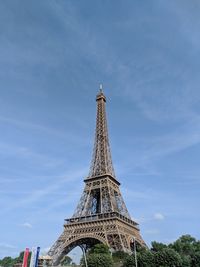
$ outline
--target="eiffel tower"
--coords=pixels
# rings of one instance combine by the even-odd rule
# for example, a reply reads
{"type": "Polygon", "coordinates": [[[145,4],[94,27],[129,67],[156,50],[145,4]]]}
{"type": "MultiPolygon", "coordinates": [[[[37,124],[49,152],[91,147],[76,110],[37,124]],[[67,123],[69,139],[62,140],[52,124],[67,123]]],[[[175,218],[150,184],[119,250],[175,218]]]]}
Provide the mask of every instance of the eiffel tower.
{"type": "Polygon", "coordinates": [[[94,148],[90,170],[88,177],[84,180],[85,184],[85,187],[77,207],[72,217],[65,220],[64,229],[61,235],[51,248],[48,253],[52,258],[53,265],[59,264],[60,260],[74,248],[79,245],[85,251],[97,243],[107,244],[113,251],[123,251],[129,253],[131,253],[134,240],[142,246],[146,246],[140,234],[138,223],[131,218],[127,209],[119,188],[120,184],[115,175],[111,157],[106,117],[106,112],[105,108],[106,98],[102,91],[102,87],[100,87],[100,91],[96,97],[97,108],[96,127],[94,148]]]}

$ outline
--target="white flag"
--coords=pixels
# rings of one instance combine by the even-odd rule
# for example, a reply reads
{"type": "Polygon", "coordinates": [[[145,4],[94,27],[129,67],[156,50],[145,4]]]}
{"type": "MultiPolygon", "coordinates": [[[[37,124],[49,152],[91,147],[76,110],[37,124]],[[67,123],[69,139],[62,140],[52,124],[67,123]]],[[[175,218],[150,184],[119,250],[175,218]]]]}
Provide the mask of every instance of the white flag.
{"type": "Polygon", "coordinates": [[[34,247],[33,246],[32,251],[30,263],[30,266],[28,267],[34,267],[35,266],[36,254],[36,248],[34,247]]]}

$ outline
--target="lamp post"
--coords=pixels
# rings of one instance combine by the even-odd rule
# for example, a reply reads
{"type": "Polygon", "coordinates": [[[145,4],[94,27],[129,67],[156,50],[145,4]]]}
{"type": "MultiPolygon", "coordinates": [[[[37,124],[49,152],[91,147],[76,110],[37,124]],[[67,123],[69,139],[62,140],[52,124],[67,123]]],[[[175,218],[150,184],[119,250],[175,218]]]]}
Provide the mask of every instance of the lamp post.
{"type": "Polygon", "coordinates": [[[135,262],[135,266],[138,267],[137,261],[137,257],[136,246],[136,241],[135,237],[133,237],[134,245],[134,250],[135,262]]]}
{"type": "Polygon", "coordinates": [[[88,267],[87,260],[86,256],[85,249],[84,245],[82,245],[80,246],[82,250],[85,263],[85,266],[88,267]]]}
{"type": "Polygon", "coordinates": [[[111,257],[114,251],[114,249],[113,248],[109,248],[109,252],[111,253],[111,257]]]}

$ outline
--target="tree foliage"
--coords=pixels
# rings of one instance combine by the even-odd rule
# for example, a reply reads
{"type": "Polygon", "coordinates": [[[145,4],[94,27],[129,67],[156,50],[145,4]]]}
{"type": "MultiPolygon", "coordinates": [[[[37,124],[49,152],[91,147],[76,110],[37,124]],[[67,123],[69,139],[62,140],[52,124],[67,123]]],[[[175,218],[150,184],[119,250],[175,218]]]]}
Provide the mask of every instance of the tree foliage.
{"type": "Polygon", "coordinates": [[[117,252],[113,252],[112,257],[114,263],[119,263],[120,264],[121,263],[127,258],[128,254],[122,251],[115,251],[117,252]]]}
{"type": "MultiPolygon", "coordinates": [[[[154,262],[153,253],[149,250],[143,248],[139,248],[137,252],[137,259],[138,267],[155,267],[154,262]]],[[[136,261],[135,254],[131,255],[127,255],[127,257],[125,258],[123,266],[126,267],[135,267],[136,265],[136,261]]]]}
{"type": "Polygon", "coordinates": [[[154,261],[155,267],[170,267],[168,266],[177,267],[182,267],[182,261],[180,255],[174,250],[170,248],[165,248],[155,253],[154,254],[154,261]]]}
{"type": "Polygon", "coordinates": [[[62,266],[69,265],[72,263],[72,259],[67,255],[65,255],[60,262],[61,267],[62,266]]]}
{"type": "Polygon", "coordinates": [[[166,246],[165,244],[154,241],[151,243],[152,248],[151,249],[151,250],[156,252],[160,251],[165,248],[167,248],[167,244],[166,246]]]}
{"type": "Polygon", "coordinates": [[[89,252],[89,254],[106,254],[110,255],[109,247],[107,245],[99,243],[99,244],[94,245],[89,252]]]}
{"type": "Polygon", "coordinates": [[[87,259],[88,265],[88,267],[112,267],[113,265],[113,263],[111,255],[105,254],[101,253],[103,254],[90,254],[87,259]]]}
{"type": "MultiPolygon", "coordinates": [[[[109,248],[107,245],[101,244],[96,244],[87,254],[86,256],[88,265],[88,267],[112,267],[113,265],[113,261],[110,253],[109,248]]],[[[85,266],[85,263],[83,257],[81,261],[81,266],[85,266]]]]}
{"type": "MultiPolygon", "coordinates": [[[[12,267],[17,263],[23,263],[24,252],[20,252],[19,256],[15,258],[8,257],[4,257],[1,261],[0,259],[0,266],[5,267],[12,267]]],[[[29,265],[31,256],[31,253],[29,253],[28,261],[28,265],[29,265]]]]}
{"type": "MultiPolygon", "coordinates": [[[[193,237],[189,235],[184,235],[174,242],[168,245],[156,242],[152,242],[152,247],[150,250],[141,248],[137,250],[137,257],[138,267],[200,267],[200,241],[198,241],[193,237]]],[[[135,267],[135,254],[128,256],[124,260],[123,267],[135,267]]]]}

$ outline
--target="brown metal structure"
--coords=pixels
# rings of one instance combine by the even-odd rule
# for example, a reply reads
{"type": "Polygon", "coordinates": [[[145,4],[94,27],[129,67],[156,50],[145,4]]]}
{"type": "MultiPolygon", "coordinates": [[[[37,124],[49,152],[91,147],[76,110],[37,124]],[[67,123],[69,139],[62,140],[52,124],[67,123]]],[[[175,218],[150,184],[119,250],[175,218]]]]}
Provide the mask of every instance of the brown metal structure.
{"type": "Polygon", "coordinates": [[[55,243],[50,249],[49,254],[52,258],[54,265],[58,264],[64,255],[71,251],[74,247],[78,246],[86,250],[95,244],[100,242],[108,245],[113,251],[122,251],[130,253],[132,250],[132,244],[134,239],[143,246],[146,246],[140,235],[138,223],[131,219],[119,189],[120,184],[116,178],[112,162],[109,142],[105,108],[106,98],[101,89],[96,98],[97,104],[97,112],[96,125],[95,140],[92,160],[89,175],[84,181],[85,183],[85,188],[72,218],[65,220],[64,231],[55,243]]]}

